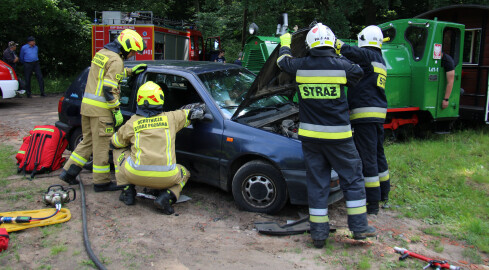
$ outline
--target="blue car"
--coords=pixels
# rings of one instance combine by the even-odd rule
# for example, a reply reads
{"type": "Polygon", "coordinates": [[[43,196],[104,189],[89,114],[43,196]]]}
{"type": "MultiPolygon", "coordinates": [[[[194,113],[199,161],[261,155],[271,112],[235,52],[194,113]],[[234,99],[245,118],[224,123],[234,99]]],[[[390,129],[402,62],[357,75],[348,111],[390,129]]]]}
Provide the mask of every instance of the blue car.
{"type": "MultiPolygon", "coordinates": [[[[297,139],[298,121],[298,106],[279,93],[257,95],[256,75],[238,65],[207,62],[179,61],[147,61],[148,69],[136,77],[129,78],[121,82],[121,110],[126,120],[136,112],[136,93],[140,85],[150,80],[162,86],[165,98],[164,110],[169,111],[179,109],[187,104],[205,103],[206,107],[205,118],[182,130],[177,135],[176,144],[177,162],[183,165],[191,171],[191,181],[203,182],[231,192],[239,208],[249,211],[272,214],[280,211],[289,200],[291,204],[307,205],[306,170],[300,141],[297,139]]],[[[59,102],[59,120],[55,125],[67,132],[71,151],[82,140],[80,107],[89,70],[87,67],[68,89],[59,102]]],[[[343,197],[337,176],[334,172],[330,197],[330,203],[336,202],[343,197]]],[[[142,62],[125,62],[126,67],[131,67],[142,62]]]]}

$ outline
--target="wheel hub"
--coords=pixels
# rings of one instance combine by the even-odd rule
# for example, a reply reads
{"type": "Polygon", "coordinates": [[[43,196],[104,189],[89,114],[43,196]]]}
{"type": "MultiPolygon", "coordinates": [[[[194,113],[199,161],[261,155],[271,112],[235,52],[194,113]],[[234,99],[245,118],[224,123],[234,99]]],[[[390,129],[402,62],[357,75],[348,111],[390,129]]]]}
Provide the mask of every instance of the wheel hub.
{"type": "Polygon", "coordinates": [[[262,176],[251,176],[243,183],[244,187],[243,192],[247,201],[256,207],[266,207],[270,205],[274,201],[276,193],[274,184],[266,177],[262,176]]]}

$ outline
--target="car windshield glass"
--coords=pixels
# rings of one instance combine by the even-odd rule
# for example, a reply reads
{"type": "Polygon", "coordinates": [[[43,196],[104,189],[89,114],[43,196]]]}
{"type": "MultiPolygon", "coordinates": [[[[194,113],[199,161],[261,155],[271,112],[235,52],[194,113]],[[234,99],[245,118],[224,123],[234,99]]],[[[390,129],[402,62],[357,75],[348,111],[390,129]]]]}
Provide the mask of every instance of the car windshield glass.
{"type": "MultiPolygon", "coordinates": [[[[213,98],[218,106],[224,114],[226,118],[230,119],[240,104],[244,99],[248,91],[256,77],[256,75],[245,69],[232,69],[228,70],[216,71],[198,75],[206,88],[206,90],[213,98]]],[[[244,110],[240,113],[240,117],[250,111],[262,108],[272,109],[279,105],[285,104],[289,102],[284,98],[279,96],[273,96],[256,101],[251,104],[244,110]]]]}

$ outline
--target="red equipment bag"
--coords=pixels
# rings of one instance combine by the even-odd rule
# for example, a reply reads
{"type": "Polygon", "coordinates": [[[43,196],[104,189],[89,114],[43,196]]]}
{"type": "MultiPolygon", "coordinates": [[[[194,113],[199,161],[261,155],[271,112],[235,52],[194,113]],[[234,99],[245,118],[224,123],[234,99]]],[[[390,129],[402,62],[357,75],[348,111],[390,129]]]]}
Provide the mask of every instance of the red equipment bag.
{"type": "Polygon", "coordinates": [[[68,144],[68,142],[65,137],[65,132],[58,128],[52,125],[35,126],[30,132],[30,136],[25,137],[22,145],[16,157],[18,161],[18,172],[31,173],[31,179],[34,178],[35,174],[40,173],[54,171],[60,168],[65,160],[62,155],[68,144]]]}
{"type": "Polygon", "coordinates": [[[7,249],[9,240],[9,236],[7,230],[4,228],[0,228],[0,252],[7,249]]]}

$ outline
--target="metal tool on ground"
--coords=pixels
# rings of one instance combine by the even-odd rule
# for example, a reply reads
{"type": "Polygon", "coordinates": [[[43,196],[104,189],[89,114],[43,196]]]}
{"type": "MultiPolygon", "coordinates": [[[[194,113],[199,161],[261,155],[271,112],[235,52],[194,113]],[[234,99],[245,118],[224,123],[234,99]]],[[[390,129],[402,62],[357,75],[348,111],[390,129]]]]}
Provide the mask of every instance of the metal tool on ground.
{"type": "Polygon", "coordinates": [[[447,261],[445,261],[435,260],[424,256],[407,250],[407,249],[396,247],[394,247],[394,250],[398,253],[402,255],[399,259],[400,260],[404,260],[411,256],[412,257],[428,262],[428,264],[422,269],[426,269],[429,267],[439,270],[440,269],[461,270],[462,268],[452,265],[448,264],[447,261]]]}
{"type": "MultiPolygon", "coordinates": [[[[298,220],[284,225],[280,225],[276,222],[269,221],[263,222],[254,222],[255,226],[259,233],[267,235],[275,235],[279,236],[290,235],[302,234],[306,232],[309,232],[310,228],[309,221],[309,217],[308,215],[298,220]]],[[[330,227],[330,233],[336,232],[336,229],[330,227]]]]}
{"type": "Polygon", "coordinates": [[[5,229],[9,232],[21,230],[29,228],[49,225],[68,221],[71,217],[71,213],[68,209],[62,208],[62,204],[70,202],[76,198],[76,192],[71,188],[66,188],[60,185],[51,185],[43,196],[44,202],[55,207],[53,214],[51,209],[31,210],[0,213],[0,227],[5,229]],[[71,199],[70,193],[73,194],[71,199]]]}

